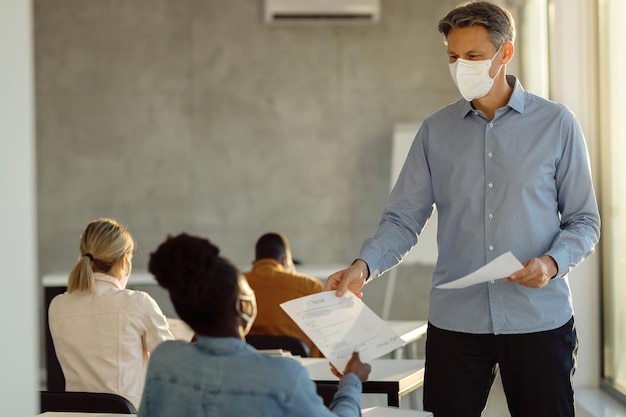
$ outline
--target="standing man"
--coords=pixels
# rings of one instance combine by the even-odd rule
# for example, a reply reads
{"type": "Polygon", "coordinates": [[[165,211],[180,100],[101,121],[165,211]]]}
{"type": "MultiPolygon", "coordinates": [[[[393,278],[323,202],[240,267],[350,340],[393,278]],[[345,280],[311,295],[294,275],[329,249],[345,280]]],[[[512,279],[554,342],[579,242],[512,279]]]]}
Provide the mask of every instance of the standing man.
{"type": "Polygon", "coordinates": [[[427,118],[415,138],[402,171],[391,194],[376,234],[364,242],[358,258],[351,266],[330,276],[325,289],[336,289],[339,296],[349,289],[359,295],[364,284],[397,264],[414,245],[436,204],[439,223],[437,238],[439,255],[433,274],[430,294],[423,407],[438,417],[478,417],[484,409],[492,383],[499,369],[511,416],[574,416],[572,377],[576,364],[577,343],[568,273],[594,251],[601,229],[584,136],[576,118],[567,108],[524,91],[518,79],[505,73],[514,54],[515,23],[507,10],[488,2],[468,2],[454,8],[437,26],[445,39],[451,75],[463,98],[427,118]],[[523,267],[506,278],[461,289],[440,289],[435,287],[459,278],[479,268],[509,250],[522,261],[523,267]]]}
{"type": "Polygon", "coordinates": [[[312,357],[323,357],[322,353],[304,333],[299,327],[280,307],[281,303],[300,297],[317,293],[323,290],[323,285],[319,279],[295,272],[289,241],[284,235],[277,233],[267,233],[260,237],[256,244],[256,254],[252,269],[248,272],[244,273],[250,286],[255,291],[258,311],[255,321],[249,333],[251,335],[283,335],[296,337],[306,342],[310,349],[312,357]]]}

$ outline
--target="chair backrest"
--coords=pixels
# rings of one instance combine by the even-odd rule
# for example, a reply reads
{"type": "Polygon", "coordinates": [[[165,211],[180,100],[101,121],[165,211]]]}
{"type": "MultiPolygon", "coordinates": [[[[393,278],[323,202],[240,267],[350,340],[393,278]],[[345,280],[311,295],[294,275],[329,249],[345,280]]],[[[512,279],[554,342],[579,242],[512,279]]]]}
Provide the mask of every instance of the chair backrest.
{"type": "Polygon", "coordinates": [[[282,349],[291,352],[292,355],[297,355],[303,357],[310,357],[310,348],[303,340],[292,336],[276,335],[246,335],[246,342],[251,345],[260,350],[265,349],[282,349]]]}
{"type": "Polygon", "coordinates": [[[80,412],[103,413],[136,414],[137,411],[131,402],[120,395],[109,393],[75,392],[62,392],[40,391],[40,404],[41,412],[55,411],[58,412],[80,412]]]}

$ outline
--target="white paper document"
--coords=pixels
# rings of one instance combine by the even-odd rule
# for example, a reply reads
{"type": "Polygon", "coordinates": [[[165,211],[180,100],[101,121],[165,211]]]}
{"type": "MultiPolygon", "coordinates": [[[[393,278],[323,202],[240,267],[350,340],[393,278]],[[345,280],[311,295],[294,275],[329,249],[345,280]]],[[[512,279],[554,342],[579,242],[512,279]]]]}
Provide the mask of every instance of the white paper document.
{"type": "Polygon", "coordinates": [[[501,255],[489,263],[475,271],[465,276],[454,281],[436,286],[436,288],[449,289],[455,289],[464,288],[473,285],[498,279],[502,279],[510,276],[510,274],[523,268],[523,266],[520,261],[516,259],[514,255],[510,251],[501,255]]]}
{"type": "Polygon", "coordinates": [[[339,371],[343,371],[354,350],[358,350],[361,359],[364,363],[393,351],[404,344],[403,340],[388,325],[357,297],[349,291],[341,297],[336,297],[334,289],[288,301],[280,305],[284,310],[313,342],[325,356],[339,371]]]}

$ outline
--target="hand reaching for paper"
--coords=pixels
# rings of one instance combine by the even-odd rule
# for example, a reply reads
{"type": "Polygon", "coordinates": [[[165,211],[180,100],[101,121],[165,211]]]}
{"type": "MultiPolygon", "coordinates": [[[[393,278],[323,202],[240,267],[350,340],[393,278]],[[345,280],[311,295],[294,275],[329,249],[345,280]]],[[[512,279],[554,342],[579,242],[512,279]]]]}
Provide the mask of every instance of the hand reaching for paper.
{"type": "Polygon", "coordinates": [[[367,380],[371,371],[371,365],[361,362],[358,351],[352,352],[352,357],[348,362],[342,374],[331,363],[330,365],[332,373],[336,376],[341,379],[344,375],[351,372],[357,375],[362,382],[368,381],[367,380]]]}

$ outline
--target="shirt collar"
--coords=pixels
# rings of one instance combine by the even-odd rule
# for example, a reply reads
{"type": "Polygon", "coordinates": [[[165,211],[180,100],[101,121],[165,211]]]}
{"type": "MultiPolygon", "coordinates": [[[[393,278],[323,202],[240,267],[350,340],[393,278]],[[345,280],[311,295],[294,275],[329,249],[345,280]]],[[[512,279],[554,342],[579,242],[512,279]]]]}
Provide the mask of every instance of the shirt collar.
{"type": "Polygon", "coordinates": [[[107,275],[104,273],[98,272],[94,272],[94,278],[96,282],[96,284],[102,284],[111,285],[118,289],[122,289],[120,281],[114,277],[107,275]]]}
{"type": "MultiPolygon", "coordinates": [[[[506,106],[516,111],[521,114],[524,112],[525,104],[525,91],[517,78],[512,75],[507,75],[506,78],[509,85],[513,85],[513,92],[506,106]]],[[[470,102],[464,99],[460,99],[457,103],[459,107],[461,118],[464,118],[469,114],[475,111],[470,102]]]]}
{"type": "Polygon", "coordinates": [[[507,80],[509,84],[513,85],[514,89],[512,94],[507,105],[512,109],[516,111],[521,114],[524,112],[525,106],[525,91],[519,81],[515,76],[511,75],[507,75],[507,80]]]}

